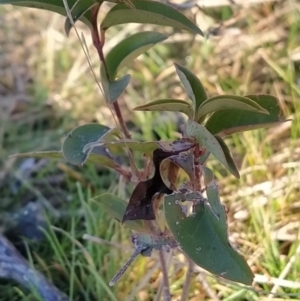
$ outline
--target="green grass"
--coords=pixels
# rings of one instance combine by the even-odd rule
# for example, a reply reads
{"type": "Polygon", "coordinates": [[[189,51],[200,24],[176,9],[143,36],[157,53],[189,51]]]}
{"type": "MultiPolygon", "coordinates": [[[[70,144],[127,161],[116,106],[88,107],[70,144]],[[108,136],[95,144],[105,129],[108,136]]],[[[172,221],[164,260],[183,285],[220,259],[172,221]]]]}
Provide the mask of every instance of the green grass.
{"type": "MultiPolygon", "coordinates": [[[[48,212],[46,238],[39,242],[28,242],[27,254],[32,258],[31,263],[74,301],[89,300],[156,300],[155,295],[160,286],[161,275],[156,253],[152,258],[138,258],[115,287],[109,287],[108,282],[130,255],[130,232],[104,214],[91,198],[103,192],[110,191],[126,198],[131,190],[110,171],[88,164],[82,168],[70,166],[63,162],[36,162],[41,165],[32,176],[25,179],[17,191],[13,190],[21,161],[7,157],[13,153],[39,150],[60,149],[60,138],[77,125],[94,121],[115,127],[114,119],[98,91],[74,31],[68,39],[62,34],[63,18],[40,11],[6,7],[0,10],[0,91],[4,106],[0,114],[0,186],[1,192],[0,217],[22,207],[29,201],[43,199],[60,213],[60,218],[54,217],[48,212]],[[82,238],[85,233],[104,239],[107,243],[97,244],[82,238]],[[11,99],[16,100],[16,105],[10,109],[11,99]]],[[[299,299],[300,252],[299,241],[299,208],[300,110],[299,61],[293,61],[291,54],[299,52],[299,12],[293,6],[293,0],[280,3],[258,5],[244,12],[231,27],[241,28],[242,34],[232,37],[225,27],[221,28],[223,37],[213,37],[207,42],[189,40],[181,44],[170,42],[156,47],[135,61],[128,69],[134,79],[120,100],[125,119],[131,120],[135,138],[152,140],[159,136],[163,139],[177,137],[177,117],[173,114],[142,113],[132,114],[132,108],[158,98],[186,98],[176,76],[172,60],[188,65],[200,78],[211,96],[224,93],[239,94],[271,93],[279,98],[284,115],[294,121],[280,127],[234,135],[227,140],[240,168],[241,181],[234,180],[213,158],[209,162],[220,184],[222,200],[229,210],[228,218],[231,243],[243,253],[257,276],[252,290],[220,280],[201,272],[201,280],[195,277],[191,284],[190,300],[267,300],[271,290],[277,299],[299,299]]],[[[180,295],[186,269],[185,259],[177,251],[170,264],[170,282],[174,300],[180,295]]],[[[36,300],[34,294],[9,281],[0,280],[0,300],[36,300]]],[[[227,8],[205,10],[206,14],[219,22],[232,18],[232,10],[227,8]]],[[[126,34],[123,27],[110,31],[111,37],[120,38],[126,34]]],[[[95,51],[90,46],[90,53],[96,72],[99,68],[95,51]]],[[[84,31],[89,47],[90,42],[83,25],[78,26],[84,31]]]]}

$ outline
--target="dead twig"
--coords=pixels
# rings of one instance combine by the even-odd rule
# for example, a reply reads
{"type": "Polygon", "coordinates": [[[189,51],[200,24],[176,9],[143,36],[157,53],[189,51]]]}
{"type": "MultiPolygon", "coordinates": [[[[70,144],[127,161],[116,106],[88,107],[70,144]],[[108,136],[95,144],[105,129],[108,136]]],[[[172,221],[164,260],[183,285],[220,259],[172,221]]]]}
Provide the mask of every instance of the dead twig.
{"type": "Polygon", "coordinates": [[[65,294],[60,291],[51,283],[40,273],[31,268],[28,263],[18,252],[15,248],[4,236],[0,235],[0,277],[16,281],[20,285],[36,292],[42,297],[44,301],[68,301],[69,299],[65,294]]]}

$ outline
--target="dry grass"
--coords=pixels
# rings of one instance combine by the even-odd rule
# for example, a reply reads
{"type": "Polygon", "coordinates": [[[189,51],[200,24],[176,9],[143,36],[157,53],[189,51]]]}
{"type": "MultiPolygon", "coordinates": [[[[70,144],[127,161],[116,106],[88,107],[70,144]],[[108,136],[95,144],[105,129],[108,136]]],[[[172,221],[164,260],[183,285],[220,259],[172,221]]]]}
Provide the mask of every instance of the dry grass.
{"type": "MultiPolygon", "coordinates": [[[[277,96],[285,116],[293,120],[275,128],[235,135],[228,140],[240,167],[241,181],[236,181],[230,176],[214,161],[210,162],[220,183],[222,199],[228,208],[230,240],[245,256],[256,275],[253,290],[215,279],[200,269],[196,269],[189,300],[267,300],[300,299],[300,248],[299,244],[300,214],[300,88],[299,84],[300,48],[300,5],[296,0],[284,1],[265,1],[259,4],[246,6],[241,4],[215,8],[209,7],[193,7],[188,13],[211,35],[208,40],[193,40],[188,34],[177,33],[164,44],[156,47],[135,61],[130,68],[133,79],[131,85],[121,100],[126,119],[132,121],[141,131],[146,140],[153,138],[153,127],[161,137],[171,137],[178,121],[175,115],[164,115],[160,120],[158,114],[138,114],[132,119],[131,109],[152,99],[168,96],[179,98],[185,97],[176,77],[172,64],[173,60],[185,63],[200,77],[210,95],[229,93],[241,95],[260,93],[269,93],[277,96]]],[[[37,175],[28,180],[31,184],[23,192],[14,195],[7,184],[7,179],[13,180],[19,165],[7,156],[13,153],[41,149],[59,148],[60,138],[75,125],[86,122],[97,121],[114,127],[114,121],[94,83],[83,53],[73,32],[68,40],[62,32],[63,18],[46,12],[6,7],[0,10],[0,92],[1,96],[0,125],[0,178],[3,192],[1,210],[6,212],[25,202],[24,198],[41,194],[51,203],[61,208],[61,198],[73,199],[74,205],[69,204],[74,209],[78,204],[84,211],[84,226],[81,219],[71,218],[72,222],[57,223],[59,227],[66,229],[73,239],[79,239],[84,232],[112,241],[116,246],[95,245],[89,242],[85,245],[89,258],[82,258],[79,249],[71,253],[69,238],[63,236],[49,248],[32,249],[37,267],[76,300],[112,300],[109,291],[122,300],[155,300],[155,292],[160,289],[161,276],[155,256],[151,259],[139,258],[116,289],[110,290],[105,284],[128,255],[120,251],[119,244],[128,246],[127,233],[96,210],[92,211],[88,199],[91,194],[95,195],[115,181],[113,176],[96,180],[99,172],[90,166],[82,171],[59,164],[46,165],[36,162],[37,175]],[[58,181],[59,197],[49,186],[58,181]],[[86,267],[76,267],[78,274],[74,276],[72,270],[75,263],[86,267]],[[67,253],[66,258],[56,250],[60,249],[67,253]],[[43,180],[49,181],[47,185],[41,186],[43,180]],[[74,180],[82,182],[75,187],[74,180]]],[[[179,253],[170,260],[171,288],[175,301],[180,294],[186,268],[185,260],[179,253]]],[[[29,300],[30,293],[0,283],[0,300],[29,300]]],[[[108,49],[124,36],[146,27],[137,24],[110,31],[111,37],[107,44],[108,49]]],[[[78,26],[85,34],[94,66],[98,68],[97,58],[84,27],[78,26]]],[[[51,231],[49,241],[53,243],[57,234],[51,231]]]]}

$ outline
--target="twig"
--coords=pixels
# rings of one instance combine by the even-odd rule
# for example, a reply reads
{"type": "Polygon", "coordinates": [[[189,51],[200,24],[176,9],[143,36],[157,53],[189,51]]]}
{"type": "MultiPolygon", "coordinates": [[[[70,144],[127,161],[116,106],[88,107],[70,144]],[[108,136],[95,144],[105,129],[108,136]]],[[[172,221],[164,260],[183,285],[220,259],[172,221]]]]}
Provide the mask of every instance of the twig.
{"type": "MultiPolygon", "coordinates": [[[[110,80],[109,74],[104,56],[103,51],[104,42],[105,42],[104,36],[102,33],[102,38],[100,41],[100,36],[98,28],[97,18],[98,14],[101,4],[97,5],[91,9],[92,19],[92,28],[91,33],[94,47],[95,47],[98,53],[100,61],[103,64],[107,79],[110,80]]],[[[112,103],[118,120],[124,134],[127,139],[130,139],[131,137],[130,133],[124,120],[117,100],[116,101],[112,103]]]]}
{"type": "Polygon", "coordinates": [[[183,301],[187,301],[188,299],[189,292],[191,283],[192,276],[194,269],[195,264],[191,260],[187,260],[189,261],[188,269],[186,275],[185,281],[183,287],[182,295],[180,300],[183,301]]]}
{"type": "MultiPolygon", "coordinates": [[[[108,80],[111,80],[109,74],[106,63],[103,51],[103,47],[105,42],[104,32],[101,32],[101,39],[100,34],[98,29],[98,25],[97,18],[98,14],[101,4],[98,4],[91,9],[92,19],[92,26],[91,33],[93,44],[97,51],[101,62],[102,63],[108,80]]],[[[112,104],[119,124],[125,137],[128,139],[131,139],[131,135],[125,122],[117,99],[112,104]]],[[[134,157],[132,150],[128,147],[128,153],[130,164],[133,173],[138,178],[140,177],[139,172],[135,164],[134,157]]]]}
{"type": "Polygon", "coordinates": [[[16,281],[16,282],[25,287],[31,290],[33,290],[41,296],[44,301],[69,301],[69,298],[65,294],[60,291],[41,274],[31,268],[28,264],[15,248],[4,236],[0,235],[0,277],[16,281]]]}
{"type": "Polygon", "coordinates": [[[202,285],[203,290],[204,290],[211,300],[216,301],[220,301],[219,297],[217,295],[211,288],[209,285],[208,281],[206,279],[206,275],[201,269],[197,271],[200,273],[198,274],[197,279],[202,285]]]}
{"type": "Polygon", "coordinates": [[[164,301],[171,301],[170,284],[169,286],[168,272],[165,259],[163,250],[159,250],[159,256],[162,270],[163,280],[163,293],[164,301]]]}
{"type": "MultiPolygon", "coordinates": [[[[164,252],[163,250],[159,250],[159,256],[162,272],[163,279],[162,277],[163,285],[163,295],[164,301],[171,301],[171,297],[170,288],[168,277],[168,271],[164,254],[164,252]]],[[[157,228],[153,221],[148,221],[148,223],[147,223],[151,232],[153,236],[157,237],[158,236],[157,231],[158,233],[157,228]]]]}

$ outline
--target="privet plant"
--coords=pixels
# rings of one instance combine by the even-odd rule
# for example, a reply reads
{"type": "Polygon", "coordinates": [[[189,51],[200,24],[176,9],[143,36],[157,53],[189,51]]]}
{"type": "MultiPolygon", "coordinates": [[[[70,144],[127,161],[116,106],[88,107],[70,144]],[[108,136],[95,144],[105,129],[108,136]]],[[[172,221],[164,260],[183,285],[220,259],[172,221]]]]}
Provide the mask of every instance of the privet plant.
{"type": "MultiPolygon", "coordinates": [[[[114,218],[133,231],[132,240],[135,252],[111,281],[109,285],[114,285],[138,255],[151,256],[153,249],[158,250],[161,262],[164,282],[164,300],[171,300],[164,253],[176,248],[186,255],[190,264],[190,272],[195,264],[219,277],[248,285],[252,284],[253,274],[245,259],[228,242],[226,212],[220,200],[218,187],[212,171],[206,166],[209,155],[213,156],[238,179],[239,173],[230,151],[224,140],[225,136],[238,132],[275,125],[281,122],[279,105],[277,99],[270,95],[248,95],[244,96],[226,95],[208,97],[200,80],[187,68],[178,64],[174,64],[178,77],[186,92],[186,99],[158,99],[136,108],[135,111],[167,111],[180,112],[188,116],[187,121],[182,127],[182,138],[174,141],[136,141],[132,140],[119,106],[118,98],[123,93],[130,81],[130,75],[118,76],[120,70],[131,61],[158,43],[168,39],[167,35],[153,31],[138,32],[122,40],[105,56],[103,52],[107,29],[113,26],[130,23],[141,23],[172,27],[177,30],[184,30],[197,35],[203,35],[202,31],[184,15],[170,6],[159,2],[146,0],[110,1],[115,3],[99,25],[97,17],[103,1],[95,0],[0,0],[0,3],[39,8],[49,10],[66,16],[65,31],[67,36],[77,20],[81,20],[89,27],[94,46],[99,56],[100,66],[99,83],[108,105],[112,107],[119,125],[115,128],[96,123],[79,126],[66,135],[60,151],[56,151],[21,154],[17,156],[64,158],[71,164],[82,165],[88,160],[114,170],[135,186],[128,202],[114,195],[106,193],[96,197],[102,209],[114,218]],[[144,153],[148,159],[143,170],[137,170],[136,160],[137,153],[144,153]],[[128,157],[130,165],[129,169],[116,162],[115,156],[124,152],[128,157]],[[180,169],[186,173],[185,177],[179,176],[180,169]]],[[[188,295],[189,275],[184,286],[182,300],[186,300],[188,295]]]]}

